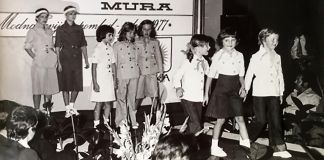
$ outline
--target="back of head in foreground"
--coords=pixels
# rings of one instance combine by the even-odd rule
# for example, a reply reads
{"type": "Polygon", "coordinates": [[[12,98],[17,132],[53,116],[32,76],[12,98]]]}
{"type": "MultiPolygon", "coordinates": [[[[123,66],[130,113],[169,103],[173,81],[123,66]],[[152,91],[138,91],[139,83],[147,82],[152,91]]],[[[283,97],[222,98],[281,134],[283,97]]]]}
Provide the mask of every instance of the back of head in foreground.
{"type": "Polygon", "coordinates": [[[193,138],[188,136],[189,135],[185,135],[178,133],[174,133],[176,134],[172,134],[162,137],[157,144],[154,151],[152,156],[152,160],[189,160],[190,158],[190,153],[193,147],[192,145],[195,145],[189,140],[193,138]]]}
{"type": "Polygon", "coordinates": [[[9,116],[8,116],[6,125],[7,135],[8,138],[18,141],[19,140],[25,139],[29,142],[33,137],[35,132],[34,131],[36,126],[38,122],[37,114],[36,110],[31,107],[25,106],[20,106],[16,108],[15,108],[9,116]]]}

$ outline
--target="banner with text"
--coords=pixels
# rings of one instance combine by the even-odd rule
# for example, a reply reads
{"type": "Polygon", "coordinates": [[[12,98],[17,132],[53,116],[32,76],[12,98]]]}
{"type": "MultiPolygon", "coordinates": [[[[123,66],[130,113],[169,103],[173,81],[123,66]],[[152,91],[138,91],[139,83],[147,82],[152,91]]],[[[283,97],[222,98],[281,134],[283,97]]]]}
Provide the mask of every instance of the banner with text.
{"type": "MultiPolygon", "coordinates": [[[[39,8],[43,7],[48,9],[52,15],[47,24],[55,31],[58,26],[63,24],[65,20],[62,9],[68,5],[75,5],[81,14],[77,15],[76,23],[83,26],[88,44],[88,55],[91,64],[91,56],[97,43],[95,40],[95,32],[98,26],[105,24],[113,26],[118,33],[124,22],[132,22],[138,25],[143,19],[149,19],[154,22],[157,31],[158,39],[161,43],[163,61],[164,63],[165,81],[160,84],[160,95],[166,103],[174,102],[178,102],[172,83],[172,75],[186,56],[180,51],[186,49],[186,45],[189,41],[194,31],[194,0],[115,0],[13,0],[1,0],[0,5],[0,100],[11,100],[26,105],[32,106],[31,76],[30,71],[32,61],[23,48],[26,34],[28,30],[34,27],[35,23],[34,11],[39,8]]],[[[84,69],[83,73],[84,83],[84,91],[80,94],[75,105],[80,109],[93,109],[94,105],[90,102],[91,82],[91,73],[90,69],[84,69]]],[[[53,98],[55,105],[54,110],[64,110],[63,100],[61,94],[56,94],[53,98]]],[[[143,104],[149,104],[150,100],[146,99],[143,104]]]]}

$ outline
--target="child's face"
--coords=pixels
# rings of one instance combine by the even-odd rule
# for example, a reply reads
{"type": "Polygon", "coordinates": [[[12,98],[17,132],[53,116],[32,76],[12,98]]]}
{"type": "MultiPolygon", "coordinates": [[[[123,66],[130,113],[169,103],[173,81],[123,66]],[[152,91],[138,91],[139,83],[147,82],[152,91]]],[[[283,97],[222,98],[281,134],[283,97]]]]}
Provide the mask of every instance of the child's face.
{"type": "Polygon", "coordinates": [[[41,14],[36,18],[37,22],[43,25],[47,23],[49,15],[47,13],[43,13],[41,14]]]}
{"type": "Polygon", "coordinates": [[[236,46],[237,41],[236,38],[232,37],[227,37],[222,40],[223,45],[223,49],[227,50],[228,51],[232,51],[236,46]]]}
{"type": "Polygon", "coordinates": [[[102,40],[105,42],[111,44],[113,42],[114,38],[114,34],[112,33],[107,33],[106,36],[106,38],[102,40]]]}
{"type": "Polygon", "coordinates": [[[135,35],[134,31],[135,33],[135,30],[131,30],[133,31],[126,32],[126,38],[128,41],[132,41],[134,39],[135,35]]]}
{"type": "Polygon", "coordinates": [[[270,50],[274,50],[278,44],[279,35],[277,34],[272,34],[267,37],[266,38],[263,43],[263,45],[264,47],[269,49],[270,50]]]}
{"type": "Polygon", "coordinates": [[[150,24],[146,24],[144,25],[143,25],[142,29],[143,37],[145,38],[149,38],[152,30],[152,26],[150,24]]]}
{"type": "Polygon", "coordinates": [[[209,43],[204,44],[206,45],[200,46],[195,47],[195,53],[200,56],[203,55],[207,55],[208,54],[208,50],[210,49],[209,43]]]}
{"type": "Polygon", "coordinates": [[[78,12],[71,11],[67,13],[66,13],[65,17],[66,15],[66,20],[69,21],[75,21],[77,13],[78,12]]]}

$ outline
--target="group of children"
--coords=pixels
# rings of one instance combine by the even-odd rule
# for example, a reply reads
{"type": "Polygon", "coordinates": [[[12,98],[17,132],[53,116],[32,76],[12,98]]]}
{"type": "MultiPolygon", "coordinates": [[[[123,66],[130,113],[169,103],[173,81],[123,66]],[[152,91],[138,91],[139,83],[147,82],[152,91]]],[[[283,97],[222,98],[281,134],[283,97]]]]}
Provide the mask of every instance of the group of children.
{"type": "MultiPolygon", "coordinates": [[[[275,51],[278,41],[278,33],[270,29],[262,29],[258,36],[260,50],[252,56],[249,66],[245,75],[243,54],[235,49],[239,39],[235,30],[226,27],[217,37],[217,41],[221,49],[212,56],[212,62],[210,67],[204,56],[208,54],[210,48],[207,36],[200,34],[193,35],[188,45],[187,56],[174,76],[173,81],[177,96],[179,96],[185,112],[189,117],[188,132],[194,134],[202,129],[202,107],[207,106],[206,117],[218,118],[214,127],[211,149],[211,154],[220,157],[228,156],[218,145],[221,130],[226,118],[235,117],[240,129],[240,145],[250,149],[250,141],[255,141],[268,121],[269,125],[269,134],[270,144],[274,149],[274,156],[279,156],[285,158],[291,157],[284,144],[280,119],[281,112],[280,106],[284,89],[284,84],[281,65],[281,58],[275,51]],[[251,86],[254,80],[252,93],[256,118],[256,123],[250,125],[254,127],[249,134],[243,118],[243,102],[251,86]],[[212,79],[218,79],[213,92],[209,97],[212,79]],[[207,81],[203,79],[207,74],[207,81]]],[[[113,101],[117,100],[116,117],[115,121],[117,126],[124,120],[128,121],[134,129],[138,128],[136,117],[137,108],[145,97],[158,98],[158,79],[163,73],[162,59],[159,42],[156,38],[154,23],[150,20],[145,20],[140,23],[138,30],[134,23],[126,22],[121,27],[117,41],[113,44],[116,31],[111,26],[103,25],[99,26],[96,32],[97,45],[94,50],[92,65],[92,86],[91,101],[96,102],[94,113],[94,128],[99,124],[101,107],[104,107],[104,123],[108,123],[113,101]]],[[[46,25],[49,14],[48,9],[42,8],[35,12],[37,24],[28,33],[25,48],[27,52],[33,59],[32,73],[34,101],[35,107],[39,109],[40,95],[46,95],[50,104],[51,95],[59,91],[63,91],[63,97],[66,107],[66,117],[79,113],[73,107],[79,91],[82,91],[82,53],[86,63],[85,68],[89,68],[86,45],[87,45],[82,27],[73,23],[78,12],[74,6],[69,6],[64,9],[66,20],[64,24],[57,29],[55,45],[52,41],[52,32],[46,25]],[[55,78],[58,73],[59,80],[55,78]],[[58,85],[53,81],[59,81],[58,85]]]]}
{"type": "Polygon", "coordinates": [[[278,44],[279,34],[271,29],[263,29],[259,32],[258,39],[260,47],[259,51],[252,55],[249,66],[245,75],[244,59],[243,54],[235,49],[238,42],[237,32],[233,29],[229,28],[225,28],[219,34],[217,38],[218,45],[222,48],[212,56],[212,62],[210,68],[203,56],[207,54],[210,47],[207,36],[199,34],[194,35],[191,39],[188,45],[187,57],[177,71],[174,77],[174,85],[176,89],[176,93],[181,99],[182,106],[189,117],[188,126],[188,132],[194,134],[202,129],[201,111],[203,106],[207,106],[205,117],[217,118],[213,131],[213,135],[211,147],[211,155],[222,157],[228,156],[223,149],[218,146],[219,137],[221,133],[222,126],[227,118],[234,117],[239,126],[240,134],[239,144],[245,148],[250,148],[250,143],[256,141],[268,121],[269,127],[269,141],[274,150],[273,156],[277,156],[283,158],[288,158],[292,156],[286,149],[282,133],[280,105],[282,101],[284,86],[280,55],[276,53],[275,49],[278,44]],[[254,112],[256,117],[256,121],[246,126],[243,116],[243,103],[250,88],[253,80],[253,92],[254,112]],[[216,85],[211,95],[209,97],[212,79],[217,79],[216,85]],[[203,81],[206,74],[207,80],[203,81]]]}
{"type": "Polygon", "coordinates": [[[92,63],[92,68],[93,88],[91,101],[96,102],[95,113],[95,126],[99,124],[99,116],[102,104],[105,104],[105,123],[107,123],[113,101],[115,101],[115,90],[118,104],[116,111],[116,117],[115,121],[117,126],[124,120],[129,119],[132,126],[135,130],[139,126],[136,120],[136,114],[137,108],[145,97],[151,97],[152,99],[158,97],[158,83],[157,78],[163,74],[161,52],[160,53],[159,41],[155,38],[156,34],[153,21],[145,20],[140,23],[137,38],[136,34],[137,29],[134,23],[129,22],[125,22],[122,27],[117,41],[112,46],[112,42],[114,39],[114,30],[111,26],[103,25],[97,29],[97,41],[101,42],[95,47],[94,60],[92,63]]]}

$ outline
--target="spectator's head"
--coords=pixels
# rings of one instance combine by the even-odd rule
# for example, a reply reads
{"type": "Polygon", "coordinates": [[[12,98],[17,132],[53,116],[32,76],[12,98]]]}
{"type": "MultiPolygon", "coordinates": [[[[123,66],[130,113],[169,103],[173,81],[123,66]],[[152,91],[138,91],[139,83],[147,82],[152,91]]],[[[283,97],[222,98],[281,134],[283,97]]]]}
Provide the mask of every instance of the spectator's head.
{"type": "Polygon", "coordinates": [[[134,23],[129,22],[125,22],[120,30],[120,35],[119,33],[118,41],[128,41],[133,42],[135,41],[135,37],[136,27],[134,23]]]}
{"type": "Polygon", "coordinates": [[[259,45],[261,45],[265,48],[270,50],[274,50],[277,46],[278,44],[279,36],[278,32],[277,32],[272,29],[264,28],[266,29],[263,29],[259,32],[258,37],[258,41],[259,45]]]}
{"type": "Polygon", "coordinates": [[[309,84],[309,80],[302,74],[298,74],[300,75],[297,75],[295,82],[294,80],[295,85],[295,89],[300,92],[303,92],[304,91],[310,87],[309,84]]]}
{"type": "Polygon", "coordinates": [[[34,137],[35,131],[36,126],[38,122],[37,113],[35,109],[30,107],[25,106],[21,106],[16,108],[12,111],[12,112],[7,118],[6,126],[7,134],[8,138],[15,140],[18,140],[25,139],[29,141],[34,137]]]}
{"type": "Polygon", "coordinates": [[[100,25],[96,31],[96,40],[99,42],[104,41],[106,43],[111,43],[113,41],[114,37],[114,35],[115,31],[113,27],[106,25],[101,25],[101,27],[100,25]]]}
{"type": "Polygon", "coordinates": [[[152,160],[189,160],[190,158],[190,154],[192,145],[194,145],[189,141],[191,140],[185,136],[187,135],[183,135],[181,134],[177,133],[175,134],[171,134],[161,138],[157,144],[154,151],[152,156],[152,160]]]}
{"type": "Polygon", "coordinates": [[[156,36],[156,31],[154,26],[154,22],[150,20],[146,19],[147,20],[143,20],[138,27],[138,36],[140,37],[144,36],[142,37],[146,37],[155,38],[156,36]]]}

